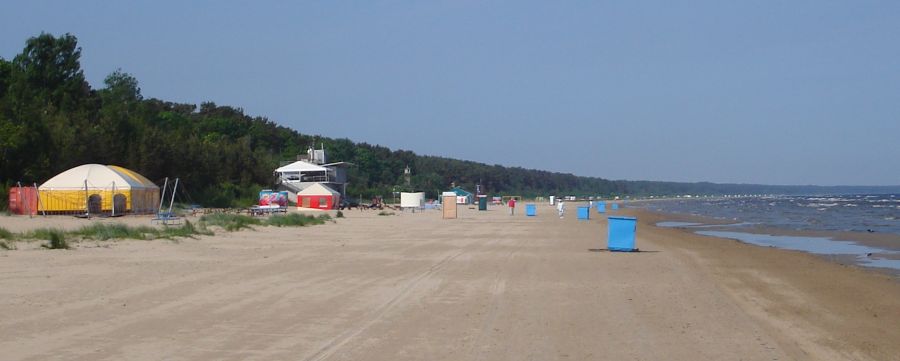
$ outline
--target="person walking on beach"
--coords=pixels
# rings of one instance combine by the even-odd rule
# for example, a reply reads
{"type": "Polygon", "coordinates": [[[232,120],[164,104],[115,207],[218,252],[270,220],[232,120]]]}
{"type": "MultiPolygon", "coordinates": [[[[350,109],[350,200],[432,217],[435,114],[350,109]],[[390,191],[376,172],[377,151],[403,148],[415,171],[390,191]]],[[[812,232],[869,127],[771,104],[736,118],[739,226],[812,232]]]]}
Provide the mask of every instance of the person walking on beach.
{"type": "Polygon", "coordinates": [[[561,200],[560,200],[557,205],[558,212],[559,216],[560,219],[564,218],[565,208],[565,203],[561,200]]]}
{"type": "Polygon", "coordinates": [[[510,198],[510,199],[508,202],[509,209],[510,211],[510,215],[513,217],[516,204],[516,202],[515,198],[510,198]]]}

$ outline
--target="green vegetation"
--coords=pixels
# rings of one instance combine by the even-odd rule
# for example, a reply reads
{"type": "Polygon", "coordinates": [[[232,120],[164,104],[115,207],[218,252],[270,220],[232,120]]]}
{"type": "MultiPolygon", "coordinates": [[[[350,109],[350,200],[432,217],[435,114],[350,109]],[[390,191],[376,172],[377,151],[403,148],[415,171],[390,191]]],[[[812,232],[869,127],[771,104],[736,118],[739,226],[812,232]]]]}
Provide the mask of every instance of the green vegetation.
{"type": "Polygon", "coordinates": [[[278,227],[297,226],[303,226],[323,224],[332,218],[327,214],[322,214],[316,217],[316,216],[295,213],[284,215],[274,215],[269,218],[265,224],[278,227]]]}
{"type": "Polygon", "coordinates": [[[816,187],[762,186],[735,184],[651,182],[612,180],[420,155],[404,150],[392,150],[383,146],[302,134],[264,118],[247,116],[241,109],[208,102],[198,105],[143,98],[137,78],[119,69],[106,77],[102,88],[95,89],[87,82],[80,66],[81,49],[75,36],[68,34],[57,36],[43,33],[27,40],[21,53],[8,60],[0,58],[0,210],[7,207],[7,189],[18,181],[28,184],[44,181],[64,170],[86,163],[116,164],[132,169],[159,183],[165,177],[179,177],[193,200],[206,206],[219,207],[244,206],[255,201],[259,189],[272,187],[272,172],[282,160],[294,159],[310,146],[324,144],[330,159],[355,163],[349,171],[348,194],[366,199],[376,195],[389,196],[395,190],[404,190],[403,171],[407,165],[412,169],[411,188],[426,192],[426,197],[435,198],[453,182],[473,192],[479,182],[489,194],[513,194],[528,197],[553,194],[607,196],[697,194],[865,192],[878,191],[885,193],[899,190],[885,188],[847,189],[816,187]]]}
{"type": "Polygon", "coordinates": [[[44,239],[48,241],[48,244],[43,244],[42,247],[50,249],[70,249],[68,242],[66,240],[66,236],[65,232],[59,229],[39,229],[34,231],[35,237],[31,238],[44,239]]]}
{"type": "Polygon", "coordinates": [[[196,235],[212,235],[213,233],[204,227],[195,227],[191,222],[187,221],[183,225],[177,226],[166,226],[161,228],[146,226],[131,227],[123,224],[109,224],[97,223],[89,226],[85,226],[75,231],[69,232],[69,235],[78,236],[84,239],[99,240],[130,239],[141,240],[185,238],[192,238],[196,235]]]}
{"type": "Polygon", "coordinates": [[[6,239],[10,240],[14,239],[14,236],[12,232],[3,227],[0,227],[0,239],[6,239]]]}
{"type": "Polygon", "coordinates": [[[217,226],[229,231],[237,231],[245,228],[252,229],[252,225],[261,225],[262,221],[261,219],[249,216],[236,214],[227,214],[221,213],[219,214],[213,214],[203,215],[200,219],[201,224],[205,224],[207,226],[217,226]]]}
{"type": "Polygon", "coordinates": [[[340,210],[339,209],[336,213],[336,218],[344,218],[344,215],[342,211],[340,210]]]}
{"type": "Polygon", "coordinates": [[[394,212],[382,211],[377,214],[380,216],[388,216],[395,215],[395,213],[394,212]]]}
{"type": "Polygon", "coordinates": [[[72,238],[80,240],[96,240],[100,241],[124,239],[147,240],[162,239],[193,238],[198,235],[214,235],[208,227],[215,226],[220,227],[227,231],[237,231],[246,228],[250,228],[254,225],[284,227],[297,227],[323,224],[332,219],[327,213],[316,216],[293,213],[285,215],[274,215],[265,220],[244,215],[228,214],[203,215],[198,226],[188,221],[179,226],[165,226],[161,227],[141,226],[134,227],[119,223],[112,224],[102,223],[96,223],[71,231],[66,231],[55,228],[41,228],[19,234],[0,227],[0,248],[7,250],[17,249],[11,241],[22,240],[45,240],[49,242],[41,247],[52,249],[69,249],[67,238],[72,238]]]}

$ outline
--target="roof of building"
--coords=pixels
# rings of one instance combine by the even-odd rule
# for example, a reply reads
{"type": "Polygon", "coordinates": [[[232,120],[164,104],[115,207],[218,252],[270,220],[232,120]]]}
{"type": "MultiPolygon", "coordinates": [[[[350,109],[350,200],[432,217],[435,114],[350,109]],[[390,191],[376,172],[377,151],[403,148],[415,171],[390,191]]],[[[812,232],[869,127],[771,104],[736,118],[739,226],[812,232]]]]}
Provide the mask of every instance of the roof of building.
{"type": "Polygon", "coordinates": [[[298,196],[309,196],[328,195],[339,196],[340,193],[320,183],[315,183],[297,193],[298,196]]]}
{"type": "Polygon", "coordinates": [[[87,188],[96,189],[116,188],[121,189],[139,189],[160,188],[143,176],[133,171],[119,166],[95,164],[85,164],[65,171],[53,177],[41,185],[39,189],[43,190],[64,189],[84,189],[87,182],[87,188]]]}
{"type": "Polygon", "coordinates": [[[470,196],[474,194],[465,190],[460,187],[455,187],[450,190],[458,195],[456,196],[470,196]]]}
{"type": "Polygon", "coordinates": [[[290,164],[277,168],[276,172],[282,173],[289,172],[301,172],[320,171],[324,171],[328,170],[324,167],[304,161],[297,161],[290,164]]]}

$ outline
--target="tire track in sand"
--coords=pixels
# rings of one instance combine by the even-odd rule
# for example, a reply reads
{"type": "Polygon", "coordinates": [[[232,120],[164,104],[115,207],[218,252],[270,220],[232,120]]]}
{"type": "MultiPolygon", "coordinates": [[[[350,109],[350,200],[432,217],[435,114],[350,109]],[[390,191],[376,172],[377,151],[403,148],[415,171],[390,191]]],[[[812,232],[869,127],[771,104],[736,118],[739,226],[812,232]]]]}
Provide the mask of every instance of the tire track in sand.
{"type": "Polygon", "coordinates": [[[331,356],[338,350],[352,339],[379,321],[401,302],[418,285],[423,281],[429,278],[442,269],[445,265],[467,251],[464,249],[447,256],[417,276],[406,285],[389,300],[362,319],[360,324],[345,331],[337,335],[327,342],[314,353],[302,360],[309,361],[319,361],[324,360],[331,356]]]}

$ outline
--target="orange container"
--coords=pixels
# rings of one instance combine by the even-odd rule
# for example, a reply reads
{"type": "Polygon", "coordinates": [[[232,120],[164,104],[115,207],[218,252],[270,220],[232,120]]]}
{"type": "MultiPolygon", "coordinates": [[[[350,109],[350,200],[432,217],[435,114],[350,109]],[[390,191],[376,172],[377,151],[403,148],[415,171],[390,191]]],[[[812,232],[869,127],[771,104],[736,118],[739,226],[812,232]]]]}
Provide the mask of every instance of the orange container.
{"type": "Polygon", "coordinates": [[[11,187],[9,190],[9,211],[14,214],[24,215],[28,214],[33,215],[37,215],[38,205],[38,191],[33,187],[11,187]]]}

